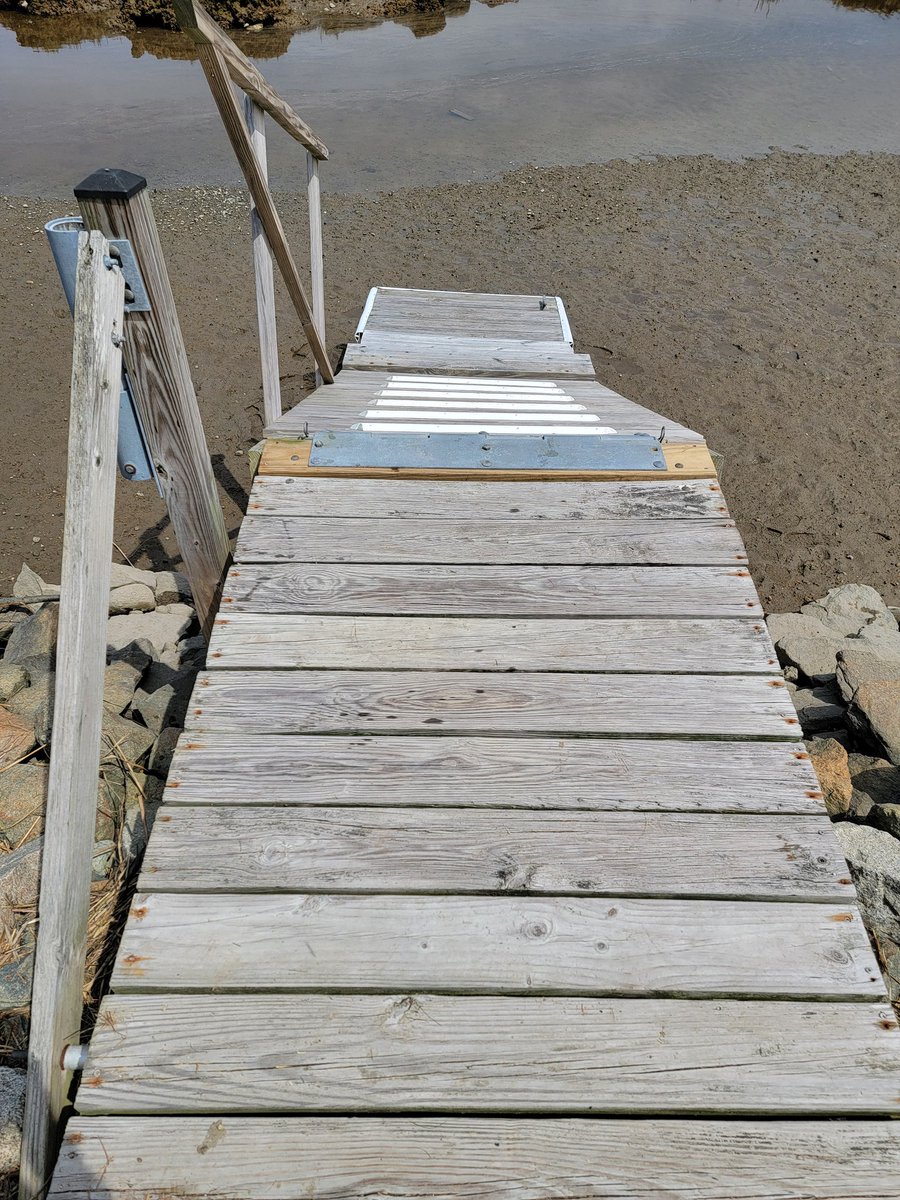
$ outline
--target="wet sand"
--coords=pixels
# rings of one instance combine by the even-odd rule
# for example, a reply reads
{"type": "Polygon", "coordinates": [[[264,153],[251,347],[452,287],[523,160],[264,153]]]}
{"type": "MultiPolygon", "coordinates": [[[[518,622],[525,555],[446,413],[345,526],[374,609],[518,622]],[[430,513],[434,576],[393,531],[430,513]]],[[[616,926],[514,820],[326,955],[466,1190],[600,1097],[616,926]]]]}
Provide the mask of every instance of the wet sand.
{"type": "MultiPolygon", "coordinates": [[[[726,456],[725,491],[748,545],[762,599],[769,609],[787,609],[844,581],[866,581],[900,604],[897,561],[900,503],[893,433],[900,390],[900,302],[898,296],[900,157],[882,154],[827,156],[778,153],[737,164],[703,157],[516,171],[494,182],[411,188],[370,198],[358,195],[328,196],[325,227],[329,346],[335,361],[353,330],[370,284],[559,293],[566,301],[578,349],[592,354],[599,378],[636,401],[703,431],[714,448],[726,456]]],[[[0,574],[7,587],[24,559],[50,579],[57,578],[61,545],[71,327],[40,226],[65,209],[58,201],[0,197],[0,375],[4,397],[0,435],[0,574]]],[[[230,529],[236,530],[249,481],[246,451],[260,436],[260,395],[246,201],[238,190],[202,188],[153,193],[230,529]]],[[[133,561],[159,568],[178,559],[164,511],[150,484],[119,484],[115,542],[133,561]]],[[[298,325],[282,298],[280,331],[285,405],[298,402],[312,385],[312,365],[298,325]]],[[[281,208],[301,260],[306,215],[298,197],[283,197],[281,208]]]]}

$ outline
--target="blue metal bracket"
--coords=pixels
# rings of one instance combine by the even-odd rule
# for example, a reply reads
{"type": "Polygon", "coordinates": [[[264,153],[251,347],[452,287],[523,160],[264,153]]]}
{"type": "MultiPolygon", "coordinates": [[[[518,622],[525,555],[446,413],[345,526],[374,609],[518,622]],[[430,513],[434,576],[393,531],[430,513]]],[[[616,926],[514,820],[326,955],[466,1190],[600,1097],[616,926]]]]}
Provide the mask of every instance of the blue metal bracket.
{"type": "MultiPolygon", "coordinates": [[[[158,491],[162,494],[136,407],[127,371],[123,368],[120,396],[117,457],[120,474],[129,481],[155,481],[158,491]]],[[[81,217],[65,217],[52,220],[44,226],[70,310],[74,312],[78,236],[84,227],[81,217]]],[[[110,239],[110,256],[118,261],[125,279],[125,312],[149,311],[150,307],[143,281],[130,243],[125,239],[110,239]]]]}
{"type": "Polygon", "coordinates": [[[667,467],[660,439],[648,434],[620,435],[551,435],[423,433],[406,434],[345,430],[320,432],[313,435],[309,458],[309,467],[355,467],[549,471],[632,471],[665,472],[667,467]]]}

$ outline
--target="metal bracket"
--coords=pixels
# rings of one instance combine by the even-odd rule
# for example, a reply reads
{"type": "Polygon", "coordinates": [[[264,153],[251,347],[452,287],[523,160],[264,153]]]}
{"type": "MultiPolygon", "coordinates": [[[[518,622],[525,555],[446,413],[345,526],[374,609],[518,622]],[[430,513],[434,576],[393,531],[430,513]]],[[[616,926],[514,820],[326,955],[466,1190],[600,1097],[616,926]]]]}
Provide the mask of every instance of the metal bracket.
{"type": "MultiPolygon", "coordinates": [[[[146,439],[132,394],[127,372],[123,368],[120,394],[117,457],[120,472],[125,479],[136,482],[154,480],[162,496],[158,478],[147,448],[146,439]]],[[[44,226],[70,310],[74,312],[78,236],[85,227],[80,216],[53,219],[44,226]]],[[[125,312],[150,311],[150,306],[130,242],[126,239],[114,239],[109,241],[111,257],[117,261],[125,278],[126,292],[125,312]]]]}
{"type": "Polygon", "coordinates": [[[132,248],[128,239],[109,239],[110,253],[112,257],[118,259],[125,281],[125,312],[150,312],[151,308],[144,283],[132,248]]]}
{"type": "Polygon", "coordinates": [[[647,434],[621,435],[534,435],[427,433],[401,434],[354,430],[320,432],[313,435],[309,458],[309,467],[356,467],[550,471],[633,471],[666,472],[667,466],[659,439],[647,434]]]}

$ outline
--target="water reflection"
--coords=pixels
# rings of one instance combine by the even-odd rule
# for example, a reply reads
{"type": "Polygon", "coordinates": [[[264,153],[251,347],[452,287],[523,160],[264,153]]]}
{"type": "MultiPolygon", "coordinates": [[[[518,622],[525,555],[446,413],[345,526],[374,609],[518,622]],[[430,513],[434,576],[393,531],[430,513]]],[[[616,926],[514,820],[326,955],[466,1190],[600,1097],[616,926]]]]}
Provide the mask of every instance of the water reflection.
{"type": "MultiPolygon", "coordinates": [[[[616,0],[458,0],[439,14],[360,26],[337,20],[296,32],[277,27],[236,32],[237,41],[334,151],[327,170],[327,188],[368,192],[402,186],[495,177],[520,164],[561,165],[644,155],[709,153],[725,157],[762,153],[772,146],[823,151],[900,149],[900,93],[896,87],[900,19],[883,19],[900,6],[900,0],[837,4],[824,0],[616,0]]],[[[141,171],[159,186],[238,184],[240,177],[189,41],[181,34],[156,28],[104,28],[95,17],[39,18],[8,12],[0,14],[0,103],[5,119],[0,191],[55,193],[100,164],[114,161],[141,171]]],[[[273,137],[269,164],[276,188],[297,189],[304,169],[284,140],[273,137]]]]}

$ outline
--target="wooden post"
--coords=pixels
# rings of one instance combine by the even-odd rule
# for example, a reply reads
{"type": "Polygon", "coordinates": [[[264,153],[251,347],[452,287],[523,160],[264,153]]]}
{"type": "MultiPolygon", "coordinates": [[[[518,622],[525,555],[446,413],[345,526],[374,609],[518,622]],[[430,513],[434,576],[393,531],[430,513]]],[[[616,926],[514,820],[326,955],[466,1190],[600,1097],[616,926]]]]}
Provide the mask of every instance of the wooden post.
{"type": "MultiPolygon", "coordinates": [[[[251,210],[251,223],[263,394],[264,422],[268,426],[282,415],[275,305],[274,276],[272,258],[255,205],[251,210]]],[[[267,157],[264,110],[249,96],[244,97],[244,114],[254,153],[263,178],[267,179],[267,157]]]]}
{"type": "MultiPolygon", "coordinates": [[[[313,319],[322,342],[325,343],[325,313],[323,237],[318,159],[307,150],[308,207],[309,213],[310,249],[313,319]]],[[[321,374],[317,371],[316,383],[321,384],[321,374]]]]}
{"type": "Polygon", "coordinates": [[[109,250],[107,240],[97,231],[79,234],[67,482],[53,725],[43,848],[38,931],[35,958],[19,1197],[30,1200],[42,1195],[52,1171],[71,1074],[63,1069],[61,1059],[66,1044],[79,1042],[80,1036],[101,733],[115,493],[117,426],[122,354],[124,280],[120,269],[107,267],[109,250]]]}
{"type": "Polygon", "coordinates": [[[273,257],[278,266],[289,295],[298,315],[322,377],[328,384],[335,380],[325,346],[314,323],[311,306],[304,289],[267,182],[261,172],[221,54],[214,45],[202,42],[198,44],[198,56],[249,190],[273,257]]]}
{"type": "Polygon", "coordinates": [[[145,179],[126,170],[99,170],[74,189],[86,224],[113,238],[126,238],[131,243],[149,300],[150,311],[129,313],[125,322],[125,357],[139,412],[202,625],[207,634],[212,622],[229,553],[228,540],[187,356],[145,179]]]}

